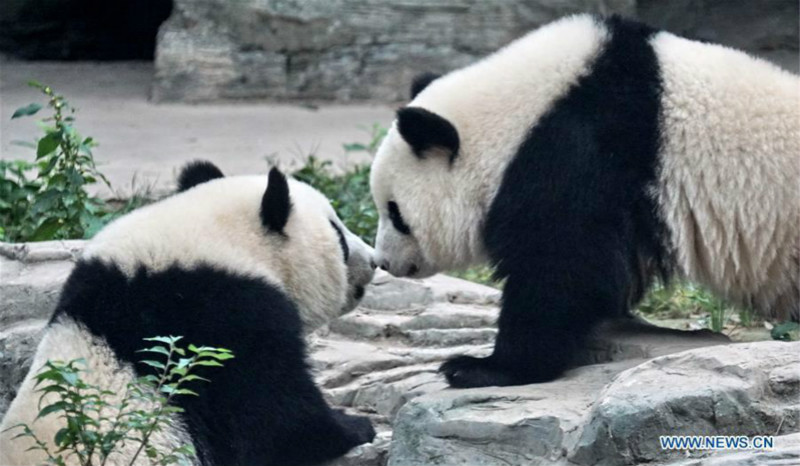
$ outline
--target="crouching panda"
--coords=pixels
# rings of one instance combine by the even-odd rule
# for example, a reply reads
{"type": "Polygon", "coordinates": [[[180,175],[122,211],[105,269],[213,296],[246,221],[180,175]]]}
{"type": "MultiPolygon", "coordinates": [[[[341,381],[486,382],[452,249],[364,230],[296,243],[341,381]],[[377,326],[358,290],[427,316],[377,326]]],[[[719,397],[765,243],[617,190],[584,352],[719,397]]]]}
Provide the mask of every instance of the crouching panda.
{"type": "MultiPolygon", "coordinates": [[[[3,421],[2,430],[23,422],[32,427],[40,439],[52,440],[64,421],[53,415],[35,421],[39,394],[34,389],[34,375],[46,360],[87,360],[86,381],[123,394],[127,383],[141,370],[143,338],[159,335],[183,335],[183,342],[231,348],[236,357],[209,374],[212,382],[193,385],[200,396],[175,398],[185,412],[174,417],[171,430],[153,434],[153,444],[167,450],[186,444],[195,446],[197,465],[300,465],[320,463],[342,455],[355,446],[372,440],[375,433],[368,418],[348,415],[327,406],[306,365],[304,333],[354,308],[374,272],[371,248],[346,229],[325,198],[309,186],[286,177],[275,168],[265,176],[224,177],[214,165],[204,162],[188,165],[180,175],[178,194],[119,218],[90,241],[63,288],[61,298],[38,347],[32,367],[3,421]]],[[[27,451],[31,444],[28,438],[12,439],[16,431],[4,431],[0,440],[0,465],[32,465],[46,462],[41,451],[27,451]]],[[[110,463],[128,465],[134,445],[109,458],[110,463]]],[[[136,464],[150,464],[142,454],[136,464]]]]}
{"type": "Polygon", "coordinates": [[[424,277],[441,270],[460,268],[487,260],[496,266],[496,276],[506,279],[494,352],[487,358],[457,357],[440,367],[452,387],[523,384],[551,380],[564,371],[587,334],[603,318],[626,314],[642,296],[653,278],[679,275],[707,286],[720,295],[774,318],[797,318],[800,304],[800,78],[767,63],[730,48],[692,41],[624,19],[578,15],[547,24],[475,64],[439,77],[427,75],[413,82],[411,103],[400,109],[373,162],[370,187],[380,214],[375,257],[379,265],[398,276],[424,277]]]}

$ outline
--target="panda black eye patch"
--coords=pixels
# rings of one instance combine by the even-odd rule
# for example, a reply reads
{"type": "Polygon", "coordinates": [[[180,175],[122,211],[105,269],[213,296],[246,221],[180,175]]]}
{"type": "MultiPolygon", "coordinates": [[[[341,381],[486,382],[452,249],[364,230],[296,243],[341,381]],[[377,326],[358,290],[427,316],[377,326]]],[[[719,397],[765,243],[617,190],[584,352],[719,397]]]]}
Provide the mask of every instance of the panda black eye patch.
{"type": "Polygon", "coordinates": [[[340,228],[331,220],[329,220],[331,225],[337,233],[339,238],[340,245],[342,249],[344,257],[345,264],[349,259],[349,247],[347,243],[344,235],[340,228]]]}
{"type": "Polygon", "coordinates": [[[388,210],[390,219],[395,229],[402,234],[406,235],[410,235],[411,233],[410,227],[405,223],[399,209],[398,205],[393,201],[389,201],[388,206],[388,210]]]}

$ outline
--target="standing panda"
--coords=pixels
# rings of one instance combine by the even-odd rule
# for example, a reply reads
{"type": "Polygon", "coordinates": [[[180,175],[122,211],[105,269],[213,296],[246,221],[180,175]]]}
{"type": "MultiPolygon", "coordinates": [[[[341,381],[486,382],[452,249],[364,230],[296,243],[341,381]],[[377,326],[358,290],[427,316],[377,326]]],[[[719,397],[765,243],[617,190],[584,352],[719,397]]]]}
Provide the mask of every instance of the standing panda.
{"type": "Polygon", "coordinates": [[[496,266],[496,276],[506,279],[495,349],[489,358],[457,357],[440,367],[452,387],[526,384],[551,380],[565,371],[588,332],[602,319],[626,314],[640,299],[655,275],[665,279],[677,274],[707,286],[722,296],[778,319],[798,318],[800,301],[800,78],[767,63],[730,48],[687,40],[629,20],[578,15],[546,25],[475,64],[440,77],[425,75],[412,85],[412,102],[400,110],[371,167],[371,189],[381,217],[376,242],[376,262],[395,276],[425,277],[441,270],[461,268],[487,260],[496,266]]]}
{"type": "MultiPolygon", "coordinates": [[[[153,444],[168,451],[185,443],[194,445],[200,465],[298,465],[315,464],[336,458],[357,445],[373,440],[375,433],[368,418],[347,415],[328,406],[307,368],[304,338],[306,332],[354,308],[374,272],[370,248],[344,227],[325,198],[309,186],[287,178],[275,168],[268,176],[224,177],[217,167],[203,161],[187,166],[179,177],[179,194],[128,214],[106,227],[89,243],[63,289],[61,299],[39,345],[33,365],[3,421],[2,430],[23,422],[32,427],[40,439],[51,440],[64,420],[51,415],[35,422],[39,393],[34,391],[34,375],[46,361],[83,358],[89,363],[85,381],[113,390],[121,397],[126,386],[143,366],[138,364],[145,337],[182,334],[185,342],[230,348],[237,356],[211,375],[212,383],[194,385],[200,396],[176,398],[185,413],[175,416],[172,431],[154,433],[153,444]]],[[[28,465],[45,463],[41,451],[26,451],[31,445],[29,438],[11,439],[18,432],[5,430],[0,438],[0,465],[28,465]]],[[[127,446],[121,454],[108,459],[127,465],[136,446],[127,446]]],[[[150,464],[143,454],[136,464],[150,464]]]]}

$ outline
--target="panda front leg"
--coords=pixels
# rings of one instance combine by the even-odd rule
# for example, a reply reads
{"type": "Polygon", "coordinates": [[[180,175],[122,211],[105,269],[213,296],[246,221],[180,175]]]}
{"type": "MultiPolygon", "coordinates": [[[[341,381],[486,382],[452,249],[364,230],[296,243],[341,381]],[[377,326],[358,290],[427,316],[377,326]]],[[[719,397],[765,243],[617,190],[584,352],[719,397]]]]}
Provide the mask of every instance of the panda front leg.
{"type": "Polygon", "coordinates": [[[561,375],[573,362],[577,353],[583,346],[585,338],[596,324],[605,317],[619,313],[627,307],[628,270],[620,255],[610,251],[594,252],[589,259],[573,256],[551,261],[543,260],[535,262],[536,270],[531,270],[530,265],[509,275],[503,294],[503,302],[498,322],[498,332],[493,353],[487,358],[460,356],[445,362],[440,369],[452,387],[460,388],[519,385],[549,381],[561,375]]]}

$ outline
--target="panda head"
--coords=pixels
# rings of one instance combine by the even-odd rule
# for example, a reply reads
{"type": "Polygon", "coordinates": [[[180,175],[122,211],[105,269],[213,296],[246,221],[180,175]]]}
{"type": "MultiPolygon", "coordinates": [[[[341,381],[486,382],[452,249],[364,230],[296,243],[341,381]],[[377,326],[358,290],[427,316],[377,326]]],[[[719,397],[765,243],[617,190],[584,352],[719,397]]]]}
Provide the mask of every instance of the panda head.
{"type": "Polygon", "coordinates": [[[308,329],[312,329],[354,308],[364,293],[365,286],[372,280],[375,265],[372,259],[372,249],[344,226],[325,197],[310,186],[285,176],[274,167],[267,176],[244,176],[224,177],[219,169],[209,162],[195,162],[184,168],[179,177],[177,194],[124,216],[103,229],[92,241],[85,252],[87,256],[114,263],[125,273],[132,275],[140,269],[162,270],[175,265],[188,269],[207,264],[233,273],[260,277],[282,288],[296,304],[308,329]]]}
{"type": "Polygon", "coordinates": [[[463,267],[482,260],[484,256],[480,229],[484,212],[482,205],[487,185],[475,163],[480,163],[480,158],[473,156],[470,141],[459,129],[460,109],[453,92],[447,92],[447,76],[440,78],[427,74],[414,80],[411,91],[412,103],[398,111],[395,119],[376,155],[371,172],[371,189],[379,214],[375,259],[378,265],[396,276],[425,277],[446,269],[463,267]],[[430,93],[429,88],[438,88],[441,92],[430,93]]]}

